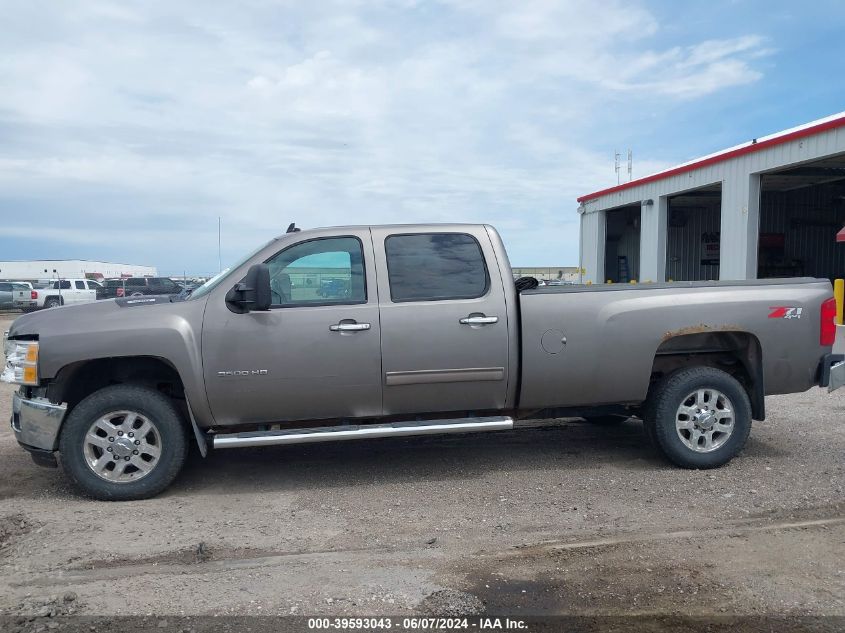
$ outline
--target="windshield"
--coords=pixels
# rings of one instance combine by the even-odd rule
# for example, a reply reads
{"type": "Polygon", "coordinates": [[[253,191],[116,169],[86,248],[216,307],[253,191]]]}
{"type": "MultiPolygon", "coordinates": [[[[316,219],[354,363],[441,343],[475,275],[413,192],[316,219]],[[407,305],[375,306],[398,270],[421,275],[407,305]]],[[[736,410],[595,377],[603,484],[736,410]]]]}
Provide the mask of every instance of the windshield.
{"type": "Polygon", "coordinates": [[[238,268],[248,261],[267,246],[275,240],[271,240],[250,253],[231,266],[224,269],[191,292],[190,293],[189,299],[195,299],[206,295],[228,277],[230,272],[238,268]]]}

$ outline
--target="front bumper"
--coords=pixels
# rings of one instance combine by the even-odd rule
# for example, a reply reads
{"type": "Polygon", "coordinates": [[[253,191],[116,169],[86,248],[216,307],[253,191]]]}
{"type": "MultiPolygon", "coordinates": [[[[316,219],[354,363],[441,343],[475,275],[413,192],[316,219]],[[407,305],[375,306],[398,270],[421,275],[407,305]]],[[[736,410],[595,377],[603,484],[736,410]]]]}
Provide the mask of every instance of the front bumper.
{"type": "Polygon", "coordinates": [[[35,449],[39,451],[55,451],[58,447],[58,437],[60,428],[66,412],[66,404],[57,405],[44,398],[24,398],[18,390],[13,393],[11,425],[17,440],[27,450],[35,449]]]}

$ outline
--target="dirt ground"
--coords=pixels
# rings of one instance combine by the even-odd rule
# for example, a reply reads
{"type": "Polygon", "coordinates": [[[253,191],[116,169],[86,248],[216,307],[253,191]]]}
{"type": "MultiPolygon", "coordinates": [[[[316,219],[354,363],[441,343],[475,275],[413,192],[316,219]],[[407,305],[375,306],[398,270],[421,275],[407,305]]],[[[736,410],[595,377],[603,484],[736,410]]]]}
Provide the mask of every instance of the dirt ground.
{"type": "Polygon", "coordinates": [[[529,614],[623,615],[640,614],[824,616],[845,614],[845,390],[831,395],[819,390],[767,399],[768,420],[756,423],[745,451],[729,465],[714,471],[684,471],[665,464],[644,441],[641,425],[632,419],[617,428],[597,428],[578,420],[535,421],[511,432],[222,451],[203,459],[195,455],[173,487],[154,500],[120,503],[93,502],[75,494],[59,470],[40,468],[17,445],[8,424],[12,387],[1,385],[0,400],[0,613],[15,617],[67,613],[88,615],[383,614],[475,612],[529,614]]]}

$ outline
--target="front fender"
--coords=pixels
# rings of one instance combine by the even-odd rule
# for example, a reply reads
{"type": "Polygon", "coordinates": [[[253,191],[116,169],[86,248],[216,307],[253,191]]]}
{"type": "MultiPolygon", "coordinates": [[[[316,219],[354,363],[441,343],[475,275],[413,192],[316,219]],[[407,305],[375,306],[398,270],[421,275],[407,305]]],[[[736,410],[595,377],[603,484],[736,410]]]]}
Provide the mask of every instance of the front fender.
{"type": "Polygon", "coordinates": [[[205,299],[189,301],[163,301],[130,303],[107,300],[89,304],[67,306],[24,316],[14,322],[9,333],[10,338],[26,338],[37,337],[39,341],[39,375],[43,381],[55,378],[63,368],[82,362],[102,359],[130,357],[157,357],[171,364],[179,375],[192,410],[200,426],[209,426],[214,423],[205,396],[200,345],[205,299]]]}

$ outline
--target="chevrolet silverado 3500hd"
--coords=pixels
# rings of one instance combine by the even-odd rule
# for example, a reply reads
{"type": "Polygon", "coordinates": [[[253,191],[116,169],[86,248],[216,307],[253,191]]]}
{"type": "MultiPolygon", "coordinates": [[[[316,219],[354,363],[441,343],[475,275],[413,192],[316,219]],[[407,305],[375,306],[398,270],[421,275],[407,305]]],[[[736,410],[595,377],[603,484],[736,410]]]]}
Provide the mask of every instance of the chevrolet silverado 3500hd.
{"type": "Polygon", "coordinates": [[[18,317],[9,330],[3,379],[21,385],[13,397],[12,426],[18,440],[40,465],[55,465],[58,451],[65,474],[84,492],[99,499],[138,499],[158,494],[177,477],[191,442],[201,450],[383,437],[511,429],[516,418],[578,416],[603,422],[642,417],[648,436],[669,460],[684,468],[712,468],[726,463],[743,448],[754,420],[764,420],[764,395],[800,392],[829,381],[836,306],[828,280],[805,279],[540,287],[513,281],[507,255],[497,232],[487,225],[406,225],[331,228],[286,232],[185,297],[133,297],[59,308],[18,317]]]}

